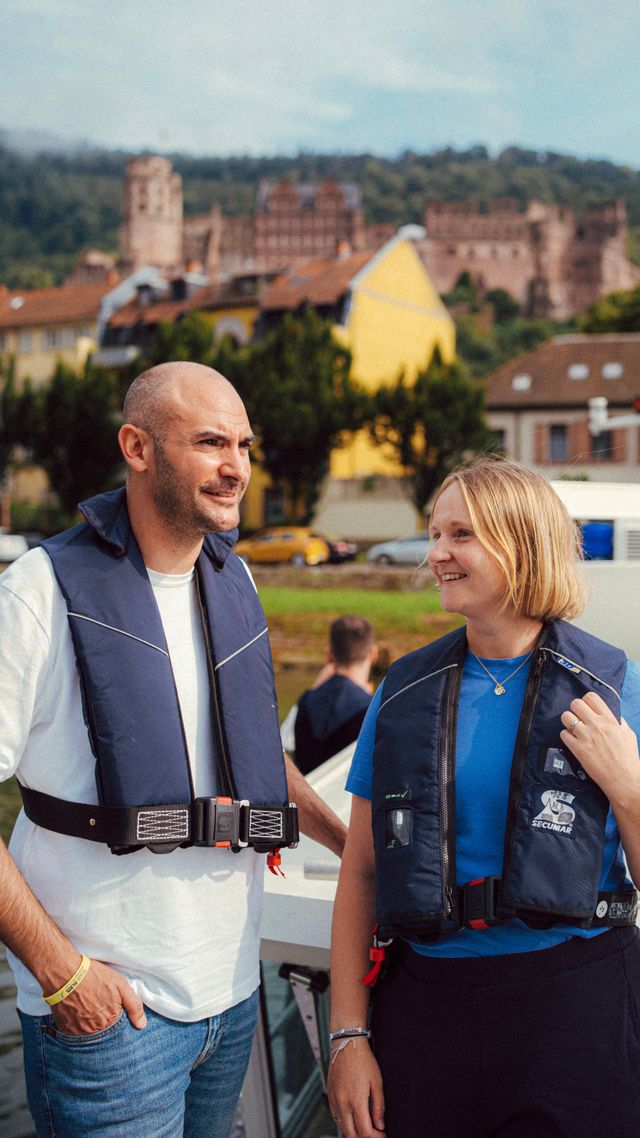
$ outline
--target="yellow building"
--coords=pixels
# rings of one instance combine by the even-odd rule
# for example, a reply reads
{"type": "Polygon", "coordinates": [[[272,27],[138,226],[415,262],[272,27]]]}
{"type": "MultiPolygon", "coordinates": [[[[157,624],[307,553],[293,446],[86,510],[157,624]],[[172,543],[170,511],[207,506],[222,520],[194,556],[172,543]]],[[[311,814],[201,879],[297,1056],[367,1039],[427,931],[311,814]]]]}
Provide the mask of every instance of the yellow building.
{"type": "Polygon", "coordinates": [[[114,279],[96,283],[11,291],[0,285],[0,355],[6,359],[12,356],[15,361],[16,377],[19,381],[29,378],[36,386],[47,382],[53,374],[57,361],[61,359],[74,369],[81,370],[89,353],[95,348],[100,311],[103,299],[114,287],[114,279]]]}
{"type": "MultiPolygon", "coordinates": [[[[52,377],[57,363],[61,360],[79,373],[83,368],[88,356],[97,346],[101,310],[104,299],[117,283],[117,275],[108,273],[103,281],[38,289],[10,290],[0,284],[0,357],[5,361],[13,359],[18,386],[28,379],[37,387],[48,383],[52,377]]],[[[42,468],[21,464],[10,473],[7,487],[12,499],[45,502],[49,494],[48,481],[42,468]]]]}
{"type": "MultiPolygon", "coordinates": [[[[406,226],[375,253],[353,253],[347,251],[335,258],[300,262],[274,281],[260,301],[265,328],[274,325],[286,311],[301,311],[308,305],[334,321],[334,336],[352,351],[352,378],[371,391],[403,374],[411,381],[428,364],[436,346],[446,362],[455,355],[455,325],[434,287],[415,249],[414,240],[425,233],[419,226],[406,226]]],[[[331,475],[316,516],[316,527],[339,531],[349,536],[365,538],[392,536],[414,528],[419,521],[400,484],[398,467],[378,448],[373,446],[365,432],[359,432],[345,448],[334,451],[331,460],[331,475]]]]}

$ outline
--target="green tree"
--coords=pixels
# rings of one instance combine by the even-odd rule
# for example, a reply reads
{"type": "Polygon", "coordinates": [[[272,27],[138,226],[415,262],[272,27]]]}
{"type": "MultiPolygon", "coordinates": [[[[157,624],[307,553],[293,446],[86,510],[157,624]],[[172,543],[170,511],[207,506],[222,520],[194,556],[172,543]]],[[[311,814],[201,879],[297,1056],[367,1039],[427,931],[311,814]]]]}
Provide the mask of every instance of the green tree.
{"type": "Polygon", "coordinates": [[[351,353],[333,339],[331,323],[310,309],[301,319],[286,315],[280,325],[262,341],[235,352],[223,344],[215,363],[237,387],[245,402],[250,418],[260,435],[260,463],[268,473],[275,488],[283,490],[292,519],[306,525],[311,520],[324,478],[328,474],[331,451],[345,443],[347,434],[363,425],[367,398],[350,379],[351,353]]]}
{"type": "Polygon", "coordinates": [[[59,362],[50,384],[31,393],[27,409],[30,414],[30,429],[27,441],[34,461],[44,469],[66,515],[72,518],[79,500],[110,487],[121,463],[121,458],[116,439],[117,421],[117,400],[115,380],[105,373],[87,366],[83,376],[78,377],[68,365],[59,362]]]}
{"type": "Polygon", "coordinates": [[[589,333],[624,332],[635,332],[640,331],[640,284],[633,289],[614,291],[590,306],[578,323],[581,331],[589,333]]]}
{"type": "Polygon", "coordinates": [[[503,323],[515,320],[521,313],[521,306],[507,290],[500,288],[496,288],[487,292],[486,299],[492,306],[494,315],[494,319],[496,323],[503,323]]]}
{"type": "Polygon", "coordinates": [[[480,291],[475,283],[469,270],[463,270],[460,274],[452,290],[441,297],[447,307],[452,307],[460,305],[467,305],[473,312],[480,304],[481,300],[480,291]]]}
{"type": "Polygon", "coordinates": [[[492,372],[502,361],[496,340],[495,326],[485,327],[477,318],[476,314],[465,311],[456,316],[456,347],[459,358],[467,365],[471,373],[475,378],[479,378],[492,372]]]}
{"type": "Polygon", "coordinates": [[[214,331],[212,323],[201,312],[192,311],[174,323],[161,322],[158,327],[150,355],[145,362],[145,366],[149,367],[156,364],[176,360],[184,360],[211,365],[214,354],[214,331]]]}
{"type": "Polygon", "coordinates": [[[0,378],[2,385],[0,393],[0,486],[3,481],[11,462],[15,447],[20,441],[20,417],[19,412],[20,398],[15,388],[15,371],[14,362],[11,358],[3,369],[4,374],[0,378]]]}
{"type": "Polygon", "coordinates": [[[477,313],[463,312],[456,317],[456,344],[458,355],[467,364],[474,378],[482,378],[508,360],[533,349],[551,337],[571,330],[575,326],[571,320],[560,324],[546,317],[527,318],[519,317],[487,325],[477,313]]]}
{"type": "Polygon", "coordinates": [[[370,424],[371,437],[375,443],[384,447],[401,467],[412,502],[420,513],[424,512],[434,492],[448,474],[469,455],[490,448],[492,437],[484,418],[484,388],[470,377],[464,364],[457,360],[450,364],[444,364],[436,348],[427,369],[418,374],[414,384],[408,383],[404,375],[400,375],[395,385],[381,387],[373,397],[375,416],[370,424]]]}

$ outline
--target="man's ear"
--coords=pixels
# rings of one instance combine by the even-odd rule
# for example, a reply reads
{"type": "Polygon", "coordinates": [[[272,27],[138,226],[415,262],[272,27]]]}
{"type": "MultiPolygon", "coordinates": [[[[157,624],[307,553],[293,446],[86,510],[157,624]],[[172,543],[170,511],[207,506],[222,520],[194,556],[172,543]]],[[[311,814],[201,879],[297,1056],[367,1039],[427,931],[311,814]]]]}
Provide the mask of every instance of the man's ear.
{"type": "Polygon", "coordinates": [[[377,645],[373,645],[371,649],[370,657],[371,661],[371,667],[375,666],[378,658],[379,651],[377,645]]]}
{"type": "Polygon", "coordinates": [[[147,469],[152,444],[151,439],[146,431],[130,423],[124,423],[118,433],[118,440],[124,459],[132,471],[141,472],[147,469]]]}

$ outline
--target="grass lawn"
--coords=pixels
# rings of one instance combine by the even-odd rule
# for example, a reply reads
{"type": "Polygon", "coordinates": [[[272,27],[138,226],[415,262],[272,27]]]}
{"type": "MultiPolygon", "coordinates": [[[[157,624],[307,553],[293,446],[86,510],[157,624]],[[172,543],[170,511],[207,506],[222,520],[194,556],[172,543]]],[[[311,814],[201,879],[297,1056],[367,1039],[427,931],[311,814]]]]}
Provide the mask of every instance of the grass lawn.
{"type": "Polygon", "coordinates": [[[260,598],[269,619],[290,616],[318,617],[322,621],[333,619],[334,615],[357,613],[366,617],[382,629],[414,631],[426,615],[440,612],[439,596],[433,585],[419,591],[407,592],[351,587],[324,589],[265,585],[259,587],[260,598]]]}
{"type": "MultiPolygon", "coordinates": [[[[329,625],[336,617],[347,614],[356,614],[366,617],[373,625],[380,653],[381,673],[399,656],[437,638],[461,623],[459,617],[440,611],[438,592],[430,585],[422,589],[409,591],[352,587],[319,589],[258,584],[259,592],[267,616],[277,675],[281,676],[287,667],[320,667],[326,656],[329,625]]],[[[279,689],[281,711],[286,712],[289,701],[279,689]]]]}

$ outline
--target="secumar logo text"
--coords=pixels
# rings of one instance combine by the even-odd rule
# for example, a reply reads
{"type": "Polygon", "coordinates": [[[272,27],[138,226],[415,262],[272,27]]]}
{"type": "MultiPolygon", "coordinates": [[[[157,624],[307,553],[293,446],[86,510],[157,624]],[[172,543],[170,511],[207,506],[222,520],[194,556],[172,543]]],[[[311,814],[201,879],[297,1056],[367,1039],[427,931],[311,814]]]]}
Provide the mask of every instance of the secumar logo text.
{"type": "Polygon", "coordinates": [[[535,828],[571,836],[576,815],[575,809],[570,805],[574,800],[575,796],[567,792],[554,789],[547,789],[540,794],[543,808],[533,819],[531,824],[535,828]]]}

